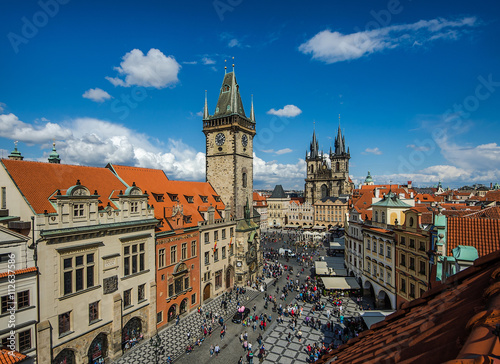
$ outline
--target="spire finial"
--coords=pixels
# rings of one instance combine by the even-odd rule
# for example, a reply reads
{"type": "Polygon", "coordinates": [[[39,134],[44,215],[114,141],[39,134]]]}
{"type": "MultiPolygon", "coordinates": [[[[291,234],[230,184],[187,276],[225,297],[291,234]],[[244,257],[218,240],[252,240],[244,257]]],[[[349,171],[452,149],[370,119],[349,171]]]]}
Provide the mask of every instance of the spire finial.
{"type": "Polygon", "coordinates": [[[225,64],[224,69],[226,71],[224,71],[226,75],[227,71],[227,60],[224,60],[225,64]]]}
{"type": "Polygon", "coordinates": [[[16,151],[17,149],[18,141],[16,141],[18,140],[14,141],[16,151]]]}
{"type": "Polygon", "coordinates": [[[253,99],[253,93],[251,96],[251,103],[250,120],[254,122],[255,122],[254,108],[253,99]]]}
{"type": "Polygon", "coordinates": [[[203,117],[204,119],[208,119],[209,116],[208,111],[207,94],[207,90],[205,90],[205,101],[203,117]]]}

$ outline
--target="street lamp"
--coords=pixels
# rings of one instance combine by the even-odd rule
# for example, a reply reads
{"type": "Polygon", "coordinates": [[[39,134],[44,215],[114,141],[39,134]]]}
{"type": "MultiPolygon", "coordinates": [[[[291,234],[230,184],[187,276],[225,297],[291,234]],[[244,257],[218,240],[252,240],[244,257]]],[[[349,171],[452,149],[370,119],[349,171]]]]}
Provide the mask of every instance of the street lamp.
{"type": "Polygon", "coordinates": [[[159,362],[159,356],[164,354],[164,349],[162,346],[162,342],[160,337],[157,332],[155,336],[151,337],[150,342],[153,348],[155,356],[155,364],[158,364],[159,362]]]}

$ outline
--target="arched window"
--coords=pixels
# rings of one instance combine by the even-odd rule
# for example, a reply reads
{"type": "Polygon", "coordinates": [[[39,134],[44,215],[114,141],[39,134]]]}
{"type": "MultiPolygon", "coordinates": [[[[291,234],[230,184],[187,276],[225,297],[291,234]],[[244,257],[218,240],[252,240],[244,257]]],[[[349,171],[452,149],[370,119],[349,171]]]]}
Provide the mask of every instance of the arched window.
{"type": "Polygon", "coordinates": [[[382,212],[381,215],[382,219],[382,223],[385,223],[386,222],[385,217],[385,212],[382,212]]]}
{"type": "Polygon", "coordinates": [[[375,221],[378,222],[378,211],[375,211],[375,221]]]}
{"type": "Polygon", "coordinates": [[[326,185],[322,185],[321,188],[321,192],[322,198],[324,198],[328,196],[328,187],[326,185]]]}
{"type": "Polygon", "coordinates": [[[247,186],[247,173],[245,172],[243,172],[242,177],[242,182],[243,188],[246,188],[247,186]]]}
{"type": "Polygon", "coordinates": [[[340,163],[338,162],[336,162],[336,171],[340,171],[340,163]]]}

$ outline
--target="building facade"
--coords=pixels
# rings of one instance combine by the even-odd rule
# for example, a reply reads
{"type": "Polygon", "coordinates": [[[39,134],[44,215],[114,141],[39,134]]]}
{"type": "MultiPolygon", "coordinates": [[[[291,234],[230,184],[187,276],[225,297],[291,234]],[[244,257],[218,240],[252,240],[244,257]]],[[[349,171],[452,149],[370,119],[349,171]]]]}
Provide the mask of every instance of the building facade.
{"type": "Polygon", "coordinates": [[[314,204],[314,224],[317,226],[323,226],[328,228],[333,227],[338,227],[345,228],[348,213],[349,195],[342,195],[339,197],[326,197],[316,201],[314,204]]]}
{"type": "Polygon", "coordinates": [[[289,209],[290,199],[285,193],[281,185],[276,185],[270,197],[267,198],[268,208],[268,226],[272,228],[281,228],[285,226],[288,222],[287,214],[289,209]]]}
{"type": "Polygon", "coordinates": [[[34,249],[38,257],[40,322],[37,326],[37,339],[38,363],[92,362],[101,359],[109,360],[121,355],[130,342],[148,338],[155,332],[156,290],[155,276],[154,231],[157,221],[143,191],[135,186],[127,187],[106,168],[98,168],[23,161],[2,160],[0,171],[0,180],[8,191],[9,200],[7,204],[12,215],[19,216],[22,221],[29,221],[33,216],[35,229],[29,233],[35,242],[34,249]]]}
{"type": "Polygon", "coordinates": [[[307,175],[305,181],[304,195],[306,202],[313,204],[322,199],[328,197],[338,197],[343,194],[351,195],[354,188],[353,184],[349,177],[349,168],[350,152],[345,143],[345,137],[343,136],[339,125],[338,132],[335,141],[335,148],[333,152],[330,148],[328,162],[322,151],[319,151],[319,145],[314,131],[310,147],[310,151],[306,153],[307,175]]]}

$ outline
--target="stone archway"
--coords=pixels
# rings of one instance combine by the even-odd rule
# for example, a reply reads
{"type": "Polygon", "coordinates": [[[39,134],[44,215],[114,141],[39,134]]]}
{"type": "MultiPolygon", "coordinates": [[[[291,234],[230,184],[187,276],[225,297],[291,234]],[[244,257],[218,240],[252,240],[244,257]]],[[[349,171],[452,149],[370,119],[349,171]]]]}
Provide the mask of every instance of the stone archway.
{"type": "Polygon", "coordinates": [[[171,305],[168,311],[167,323],[172,321],[176,318],[177,310],[177,306],[178,305],[174,304],[172,305],[171,305]]]}
{"type": "Polygon", "coordinates": [[[54,364],[76,364],[75,352],[73,350],[69,349],[63,349],[56,357],[52,362],[54,364]]]}
{"type": "Polygon", "coordinates": [[[213,284],[209,283],[204,287],[203,294],[203,302],[211,297],[212,285],[213,284]]]}
{"type": "Polygon", "coordinates": [[[182,300],[179,307],[179,314],[183,314],[183,313],[187,312],[188,300],[187,298],[186,298],[182,300]]]}
{"type": "Polygon", "coordinates": [[[97,363],[96,362],[101,359],[103,360],[107,357],[108,347],[108,343],[107,336],[105,333],[101,333],[96,336],[92,342],[89,347],[87,357],[88,355],[88,363],[91,364],[97,363]]]}
{"type": "Polygon", "coordinates": [[[142,320],[138,317],[132,317],[122,329],[122,350],[132,347],[136,343],[141,340],[143,336],[142,333],[142,320]],[[128,347],[127,345],[128,342],[128,347]]]}
{"type": "Polygon", "coordinates": [[[378,294],[376,298],[377,308],[380,309],[392,309],[392,304],[390,298],[385,291],[381,289],[378,294]]]}
{"type": "Polygon", "coordinates": [[[233,270],[232,266],[229,266],[226,271],[225,281],[226,285],[226,289],[228,289],[232,287],[233,286],[234,278],[234,268],[233,270]]]}
{"type": "Polygon", "coordinates": [[[368,295],[372,297],[375,301],[376,295],[375,297],[375,292],[373,286],[369,280],[366,280],[363,285],[363,295],[368,295]]]}

